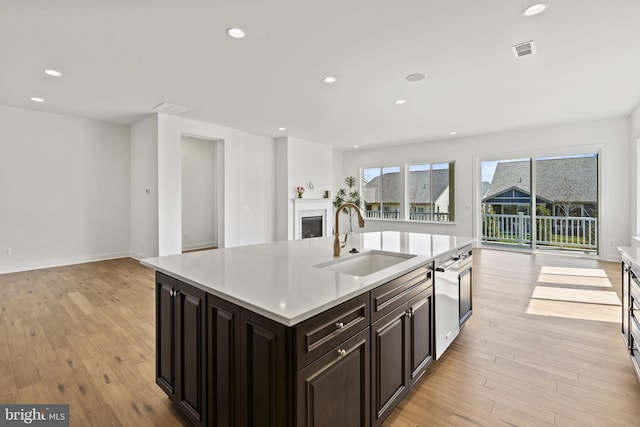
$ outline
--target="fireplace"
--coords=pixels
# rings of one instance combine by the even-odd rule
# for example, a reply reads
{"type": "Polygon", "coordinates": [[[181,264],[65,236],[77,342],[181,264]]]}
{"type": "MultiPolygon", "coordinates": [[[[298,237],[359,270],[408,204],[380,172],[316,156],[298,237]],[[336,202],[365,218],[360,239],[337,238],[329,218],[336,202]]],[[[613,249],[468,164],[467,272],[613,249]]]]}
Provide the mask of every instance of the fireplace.
{"type": "Polygon", "coordinates": [[[333,225],[332,217],[333,207],[331,199],[293,199],[294,210],[293,223],[293,239],[301,239],[305,238],[326,236],[330,235],[333,225]]]}
{"type": "Polygon", "coordinates": [[[302,239],[317,237],[323,237],[323,216],[319,216],[309,216],[301,218],[302,224],[302,239]]]}

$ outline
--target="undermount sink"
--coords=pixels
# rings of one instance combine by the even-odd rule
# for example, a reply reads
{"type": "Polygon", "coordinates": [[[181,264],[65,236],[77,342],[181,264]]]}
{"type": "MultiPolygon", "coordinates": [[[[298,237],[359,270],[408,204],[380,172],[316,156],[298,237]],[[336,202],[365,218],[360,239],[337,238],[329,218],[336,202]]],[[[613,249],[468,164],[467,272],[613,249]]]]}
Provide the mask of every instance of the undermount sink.
{"type": "Polygon", "coordinates": [[[409,259],[415,257],[415,255],[404,254],[372,250],[358,254],[316,265],[313,267],[331,270],[340,273],[356,276],[366,276],[382,270],[409,259]]]}

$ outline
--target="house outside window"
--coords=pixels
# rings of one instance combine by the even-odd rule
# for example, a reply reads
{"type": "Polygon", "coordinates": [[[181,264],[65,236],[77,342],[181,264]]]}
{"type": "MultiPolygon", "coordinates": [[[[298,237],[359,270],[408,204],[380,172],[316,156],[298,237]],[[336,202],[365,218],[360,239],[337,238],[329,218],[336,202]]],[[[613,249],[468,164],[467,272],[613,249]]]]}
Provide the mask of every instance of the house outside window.
{"type": "Polygon", "coordinates": [[[455,199],[453,195],[454,187],[454,162],[433,164],[429,163],[415,164],[407,166],[407,201],[409,209],[409,220],[416,221],[426,221],[445,222],[454,221],[453,203],[455,199]]]}
{"type": "Polygon", "coordinates": [[[436,222],[445,222],[454,221],[454,162],[448,163],[426,163],[406,165],[403,169],[399,166],[363,168],[363,183],[362,194],[366,217],[376,219],[407,219],[411,221],[436,222]],[[404,181],[406,177],[406,185],[401,185],[404,181]]]}
{"type": "Polygon", "coordinates": [[[363,169],[363,187],[362,196],[365,209],[365,216],[368,218],[385,219],[400,219],[400,206],[402,198],[400,191],[400,166],[390,166],[386,167],[375,167],[363,169]]]}

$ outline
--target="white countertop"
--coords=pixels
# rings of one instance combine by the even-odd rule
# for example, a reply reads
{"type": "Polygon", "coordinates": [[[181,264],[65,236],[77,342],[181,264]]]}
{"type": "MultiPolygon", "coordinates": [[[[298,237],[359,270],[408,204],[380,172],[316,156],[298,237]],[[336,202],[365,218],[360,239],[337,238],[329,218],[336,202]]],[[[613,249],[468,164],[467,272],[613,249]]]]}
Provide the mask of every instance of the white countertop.
{"type": "Polygon", "coordinates": [[[628,262],[631,262],[631,267],[636,271],[640,271],[640,248],[636,247],[618,247],[618,249],[621,253],[623,258],[628,262]]]}
{"type": "Polygon", "coordinates": [[[385,232],[352,233],[341,255],[342,260],[352,255],[347,252],[353,247],[361,252],[376,250],[407,254],[416,256],[372,274],[362,277],[339,273],[313,266],[333,260],[333,236],[193,252],[184,254],[143,259],[142,264],[253,311],[287,326],[292,326],[340,303],[348,300],[451,251],[472,243],[474,239],[466,237],[417,233],[384,231],[385,232]]]}

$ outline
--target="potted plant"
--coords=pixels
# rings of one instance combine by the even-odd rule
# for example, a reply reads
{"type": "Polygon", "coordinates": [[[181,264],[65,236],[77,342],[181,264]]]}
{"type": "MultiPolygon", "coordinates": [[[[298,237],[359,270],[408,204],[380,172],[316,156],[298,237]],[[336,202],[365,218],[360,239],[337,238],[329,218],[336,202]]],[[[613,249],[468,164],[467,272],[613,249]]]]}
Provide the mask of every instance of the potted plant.
{"type": "MultiPolygon", "coordinates": [[[[341,188],[339,189],[334,199],[333,204],[336,208],[341,205],[345,203],[351,203],[359,207],[361,206],[361,201],[360,194],[356,187],[356,177],[350,176],[345,179],[345,183],[349,189],[341,188]]],[[[351,208],[344,210],[343,212],[349,216],[349,229],[351,233],[353,231],[352,222],[353,215],[355,214],[351,208]]]]}

